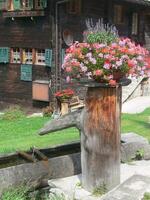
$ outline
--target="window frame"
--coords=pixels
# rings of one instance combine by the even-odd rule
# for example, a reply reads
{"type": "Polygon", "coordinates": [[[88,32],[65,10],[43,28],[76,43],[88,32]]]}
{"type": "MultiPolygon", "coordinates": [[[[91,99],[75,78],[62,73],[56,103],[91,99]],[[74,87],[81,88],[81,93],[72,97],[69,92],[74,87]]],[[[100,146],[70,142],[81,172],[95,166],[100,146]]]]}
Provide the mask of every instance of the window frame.
{"type": "Polygon", "coordinates": [[[35,52],[35,63],[33,64],[37,65],[46,66],[45,57],[45,49],[36,49],[35,52]],[[41,62],[39,62],[39,58],[41,58],[41,62]],[[39,55],[40,53],[41,55],[39,55]],[[39,53],[39,51],[40,51],[40,52],[39,53]],[[42,55],[42,54],[43,54],[44,55],[42,55]]]}
{"type": "Polygon", "coordinates": [[[83,0],[71,0],[73,1],[69,1],[67,4],[67,12],[70,14],[81,14],[81,6],[82,2],[81,1],[83,0]]]}
{"type": "Polygon", "coordinates": [[[138,28],[139,20],[139,16],[137,12],[133,12],[132,15],[132,27],[131,34],[134,35],[138,35],[138,28]]]}
{"type": "Polygon", "coordinates": [[[11,50],[10,59],[10,63],[13,64],[21,64],[22,62],[21,49],[16,47],[12,47],[11,50]],[[17,59],[15,63],[14,59],[16,53],[16,59],[17,59]],[[19,57],[20,57],[20,61],[18,61],[19,57]],[[16,51],[13,50],[16,49],[16,51]],[[17,50],[18,48],[18,51],[17,50]],[[18,55],[17,54],[18,52],[18,55]],[[20,54],[20,55],[19,56],[19,54],[20,54]],[[18,59],[17,58],[18,56],[18,59]]]}
{"type": "Polygon", "coordinates": [[[114,14],[113,18],[114,24],[119,25],[121,25],[125,23],[124,7],[124,6],[119,4],[115,4],[114,7],[114,14]]]}
{"type": "Polygon", "coordinates": [[[23,49],[22,50],[22,64],[26,64],[31,65],[29,64],[34,64],[34,52],[32,48],[25,48],[23,49]],[[32,61],[27,61],[27,60],[31,60],[32,61]],[[27,51],[28,49],[28,53],[27,51]],[[31,58],[33,59],[30,59],[31,58]]]}

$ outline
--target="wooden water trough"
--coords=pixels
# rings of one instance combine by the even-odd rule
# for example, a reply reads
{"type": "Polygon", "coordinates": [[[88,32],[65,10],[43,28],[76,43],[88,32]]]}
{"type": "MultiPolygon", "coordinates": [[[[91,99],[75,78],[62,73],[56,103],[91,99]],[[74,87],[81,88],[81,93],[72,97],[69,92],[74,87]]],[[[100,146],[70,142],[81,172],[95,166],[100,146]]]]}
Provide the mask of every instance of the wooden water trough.
{"type": "Polygon", "coordinates": [[[48,184],[47,180],[51,178],[59,178],[73,175],[81,173],[80,150],[80,145],[79,141],[74,143],[68,144],[46,149],[37,149],[33,148],[31,151],[25,152],[21,152],[13,153],[5,155],[0,155],[0,197],[4,190],[10,187],[10,186],[14,187],[23,183],[27,183],[31,186],[35,188],[39,188],[44,187],[48,184]]]}

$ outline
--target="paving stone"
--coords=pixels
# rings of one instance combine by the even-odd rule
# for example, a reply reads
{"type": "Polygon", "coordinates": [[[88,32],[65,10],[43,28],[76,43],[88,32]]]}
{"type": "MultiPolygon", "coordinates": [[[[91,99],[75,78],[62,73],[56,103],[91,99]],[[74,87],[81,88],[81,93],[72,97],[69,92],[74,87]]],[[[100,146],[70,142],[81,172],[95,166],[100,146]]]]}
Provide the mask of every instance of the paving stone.
{"type": "Polygon", "coordinates": [[[132,159],[136,157],[137,153],[137,151],[142,152],[143,150],[143,159],[149,159],[150,157],[150,146],[148,140],[143,137],[138,135],[134,133],[128,133],[126,134],[122,134],[121,139],[122,143],[121,144],[121,161],[124,162],[128,162],[132,160],[132,159]],[[145,154],[145,158],[144,156],[145,154]]]}
{"type": "Polygon", "coordinates": [[[145,192],[149,192],[150,190],[150,178],[145,176],[139,175],[135,175],[131,177],[115,189],[107,194],[100,199],[103,200],[141,200],[143,197],[145,192]]]}

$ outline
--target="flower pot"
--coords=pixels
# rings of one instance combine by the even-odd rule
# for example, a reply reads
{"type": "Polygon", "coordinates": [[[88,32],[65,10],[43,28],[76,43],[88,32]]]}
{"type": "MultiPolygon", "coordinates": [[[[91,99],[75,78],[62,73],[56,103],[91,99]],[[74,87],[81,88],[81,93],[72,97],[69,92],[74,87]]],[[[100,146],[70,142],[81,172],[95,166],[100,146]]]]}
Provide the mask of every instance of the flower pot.
{"type": "Polygon", "coordinates": [[[114,71],[113,74],[113,79],[117,81],[115,82],[119,82],[121,79],[126,77],[124,72],[121,72],[119,69],[118,71],[114,71]]]}
{"type": "Polygon", "coordinates": [[[61,102],[61,115],[64,115],[68,113],[69,111],[69,104],[66,100],[66,102],[61,102]]]}

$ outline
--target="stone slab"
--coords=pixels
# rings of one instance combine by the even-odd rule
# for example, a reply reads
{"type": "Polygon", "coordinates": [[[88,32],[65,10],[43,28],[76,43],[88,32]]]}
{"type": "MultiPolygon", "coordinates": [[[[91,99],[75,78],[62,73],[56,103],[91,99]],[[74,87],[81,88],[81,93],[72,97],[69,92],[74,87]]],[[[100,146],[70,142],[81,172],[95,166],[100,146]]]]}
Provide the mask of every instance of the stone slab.
{"type": "Polygon", "coordinates": [[[58,179],[50,180],[48,181],[50,188],[50,193],[49,198],[52,199],[53,195],[57,196],[61,199],[62,196],[66,197],[65,198],[65,200],[70,200],[74,199],[79,200],[98,200],[98,198],[93,196],[92,194],[82,188],[82,186],[78,186],[81,184],[82,175],[80,174],[78,175],[69,177],[58,179]]]}
{"type": "Polygon", "coordinates": [[[141,200],[143,197],[145,192],[150,192],[150,178],[145,176],[139,175],[134,175],[127,180],[118,187],[112,191],[102,197],[101,200],[141,200]]]}
{"type": "Polygon", "coordinates": [[[136,158],[137,152],[137,151],[142,152],[144,160],[145,159],[149,159],[150,157],[150,147],[149,143],[147,139],[141,136],[134,133],[126,133],[121,135],[121,161],[124,162],[128,162],[135,158],[136,158]]]}
{"type": "MultiPolygon", "coordinates": [[[[136,161],[129,164],[121,164],[121,185],[116,188],[110,192],[106,195],[103,196],[109,198],[107,199],[103,199],[106,200],[142,200],[140,199],[134,198],[134,191],[136,196],[137,192],[141,197],[145,192],[149,192],[150,190],[150,161],[136,161]],[[123,191],[119,188],[125,187],[127,188],[123,191]],[[116,196],[112,196],[114,191],[116,196]],[[132,186],[130,187],[128,189],[128,186],[132,186]],[[133,190],[132,192],[129,190],[133,190]],[[138,192],[135,191],[138,190],[138,192]]],[[[75,176],[58,179],[55,179],[49,180],[50,190],[50,197],[54,194],[62,194],[65,196],[66,200],[69,200],[74,198],[78,200],[99,200],[103,198],[104,197],[96,197],[82,188],[82,178],[81,174],[75,176]]]]}

